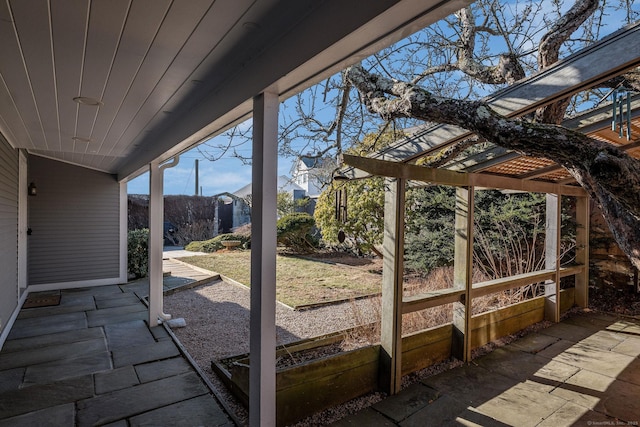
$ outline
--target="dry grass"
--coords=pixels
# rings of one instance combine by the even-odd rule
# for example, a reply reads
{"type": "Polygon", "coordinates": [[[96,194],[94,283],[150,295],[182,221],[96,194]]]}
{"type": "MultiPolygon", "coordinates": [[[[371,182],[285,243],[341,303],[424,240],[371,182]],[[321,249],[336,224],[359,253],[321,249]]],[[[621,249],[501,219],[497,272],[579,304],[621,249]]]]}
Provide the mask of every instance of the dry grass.
{"type": "MultiPolygon", "coordinates": [[[[381,292],[381,276],[369,272],[364,268],[360,268],[341,265],[334,265],[319,261],[288,256],[278,255],[276,267],[276,295],[278,300],[292,307],[358,297],[381,292]]],[[[186,262],[222,274],[250,287],[250,251],[219,251],[210,255],[182,258],[186,262]]]]}

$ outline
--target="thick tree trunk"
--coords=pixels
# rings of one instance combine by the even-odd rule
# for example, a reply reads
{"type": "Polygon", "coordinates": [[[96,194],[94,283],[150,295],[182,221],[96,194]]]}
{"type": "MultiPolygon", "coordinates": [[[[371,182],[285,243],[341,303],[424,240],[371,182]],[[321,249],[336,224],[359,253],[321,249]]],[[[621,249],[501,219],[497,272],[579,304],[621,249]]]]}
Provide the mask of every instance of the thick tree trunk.
{"type": "Polygon", "coordinates": [[[529,156],[549,158],[564,166],[584,189],[601,205],[605,218],[619,245],[636,268],[640,268],[640,162],[614,146],[588,137],[583,134],[556,125],[532,123],[517,119],[510,119],[498,114],[482,101],[466,101],[434,98],[428,91],[410,84],[395,81],[368,73],[360,65],[348,69],[348,78],[359,91],[363,101],[371,112],[378,114],[386,120],[402,117],[410,117],[432,122],[452,124],[468,130],[498,145],[529,156]]]}

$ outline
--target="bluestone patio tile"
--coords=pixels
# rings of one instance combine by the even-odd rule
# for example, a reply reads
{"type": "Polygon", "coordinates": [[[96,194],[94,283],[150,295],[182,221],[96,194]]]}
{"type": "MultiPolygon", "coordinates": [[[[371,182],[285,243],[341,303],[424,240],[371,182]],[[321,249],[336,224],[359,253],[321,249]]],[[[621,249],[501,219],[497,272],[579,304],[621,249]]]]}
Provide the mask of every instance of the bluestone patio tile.
{"type": "Polygon", "coordinates": [[[5,370],[0,370],[0,393],[12,390],[18,389],[22,382],[26,368],[22,367],[5,370]]]}
{"type": "Polygon", "coordinates": [[[110,353],[106,352],[95,353],[57,360],[51,362],[35,365],[28,366],[26,370],[24,381],[24,385],[44,384],[64,379],[97,372],[107,370],[111,368],[111,362],[110,353]]]}
{"type": "Polygon", "coordinates": [[[512,387],[501,394],[492,398],[481,404],[475,407],[478,411],[507,425],[523,427],[533,427],[548,417],[560,408],[567,402],[563,399],[552,395],[546,392],[536,390],[524,384],[517,384],[512,387]],[[518,410],[505,411],[505,407],[514,408],[518,410]]]}
{"type": "Polygon", "coordinates": [[[344,418],[330,425],[337,427],[355,427],[368,426],[391,427],[396,425],[393,421],[380,413],[370,408],[367,408],[354,414],[344,418]]]}
{"type": "Polygon", "coordinates": [[[111,351],[155,343],[155,340],[146,324],[143,320],[134,320],[126,322],[105,325],[104,330],[106,335],[108,346],[111,351]]]}
{"type": "Polygon", "coordinates": [[[6,341],[2,349],[3,354],[17,351],[21,351],[33,349],[41,349],[52,345],[67,344],[95,339],[104,339],[105,337],[102,328],[86,328],[45,335],[26,338],[16,339],[6,341]]]}
{"type": "Polygon", "coordinates": [[[168,359],[149,363],[139,364],[135,366],[135,370],[141,383],[148,382],[187,372],[193,368],[181,357],[175,357],[168,359]]]}
{"type": "Polygon", "coordinates": [[[178,356],[180,353],[175,344],[171,341],[162,341],[150,345],[140,346],[119,350],[114,350],[112,353],[114,363],[114,367],[120,367],[128,365],[135,365],[152,361],[160,360],[178,356]]]}
{"type": "Polygon", "coordinates": [[[38,348],[13,352],[5,354],[0,354],[0,370],[40,364],[53,361],[77,357],[79,354],[84,355],[102,352],[106,352],[107,348],[104,339],[94,339],[71,343],[52,345],[42,349],[38,348]]]}
{"type": "Polygon", "coordinates": [[[208,394],[208,390],[195,373],[188,373],[183,375],[175,376],[104,394],[78,402],[77,406],[78,410],[77,418],[79,425],[99,425],[129,417],[198,396],[208,394]]]}
{"type": "Polygon", "coordinates": [[[0,420],[0,427],[71,427],[75,426],[75,403],[68,403],[62,405],[54,406],[6,419],[0,420]]]}
{"type": "Polygon", "coordinates": [[[133,366],[127,366],[105,372],[96,373],[94,378],[96,394],[102,394],[114,391],[119,390],[139,384],[140,382],[133,366]]]}
{"type": "Polygon", "coordinates": [[[116,294],[104,296],[95,296],[95,302],[98,309],[102,309],[116,307],[131,305],[142,304],[139,298],[135,295],[131,293],[124,293],[120,294],[116,294]]]}
{"type": "Polygon", "coordinates": [[[74,313],[58,314],[54,315],[23,319],[16,320],[7,339],[15,339],[42,335],[80,329],[88,327],[85,312],[72,312],[74,313]]]}
{"type": "Polygon", "coordinates": [[[89,327],[103,326],[107,324],[111,324],[125,322],[133,320],[145,320],[148,316],[148,309],[142,304],[137,305],[131,305],[120,307],[109,308],[87,312],[88,323],[89,327]]]}
{"type": "Polygon", "coordinates": [[[41,385],[36,385],[29,387],[11,391],[0,394],[0,419],[8,418],[14,416],[51,407],[73,402],[88,398],[94,395],[93,375],[86,375],[53,383],[41,385]]]}
{"type": "Polygon", "coordinates": [[[439,393],[435,390],[421,383],[415,383],[403,390],[402,393],[389,397],[373,405],[374,409],[397,422],[402,421],[429,404],[438,397],[439,393]]]}
{"type": "Polygon", "coordinates": [[[230,427],[235,425],[214,401],[210,395],[203,395],[180,402],[133,417],[129,420],[131,427],[154,426],[190,427],[195,426],[230,427]],[[190,414],[186,418],[184,414],[190,414]]]}

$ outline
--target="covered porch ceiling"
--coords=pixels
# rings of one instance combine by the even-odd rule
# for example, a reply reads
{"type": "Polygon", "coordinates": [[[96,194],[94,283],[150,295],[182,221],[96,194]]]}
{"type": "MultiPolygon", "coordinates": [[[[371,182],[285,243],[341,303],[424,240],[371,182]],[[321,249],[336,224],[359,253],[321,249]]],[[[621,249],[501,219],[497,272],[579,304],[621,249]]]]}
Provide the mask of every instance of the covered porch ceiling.
{"type": "Polygon", "coordinates": [[[8,0],[0,4],[0,130],[13,147],[24,149],[30,153],[117,175],[120,180],[134,176],[153,160],[165,160],[249,117],[254,96],[266,90],[276,92],[281,100],[326,77],[365,56],[467,5],[469,0],[439,1],[381,0],[369,1],[364,8],[359,0],[90,0],[84,1],[8,0]]]}

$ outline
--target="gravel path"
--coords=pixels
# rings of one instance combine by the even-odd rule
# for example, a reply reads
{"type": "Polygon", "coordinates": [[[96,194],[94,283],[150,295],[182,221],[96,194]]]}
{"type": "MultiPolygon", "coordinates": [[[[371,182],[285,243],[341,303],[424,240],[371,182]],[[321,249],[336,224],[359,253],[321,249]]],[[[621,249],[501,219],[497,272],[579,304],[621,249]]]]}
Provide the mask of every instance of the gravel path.
{"type": "MultiPolygon", "coordinates": [[[[183,317],[186,321],[187,327],[174,329],[175,334],[188,350],[191,355],[209,377],[242,422],[246,421],[247,413],[226,390],[211,369],[210,364],[212,360],[249,352],[249,322],[250,290],[245,287],[220,281],[189,289],[164,297],[164,311],[176,318],[183,317]]],[[[277,344],[286,344],[302,339],[318,336],[374,321],[379,315],[379,307],[375,300],[363,299],[301,311],[295,311],[277,302],[276,310],[277,344]]]]}

